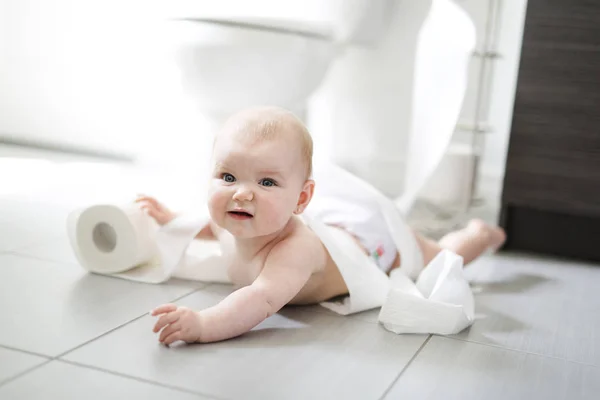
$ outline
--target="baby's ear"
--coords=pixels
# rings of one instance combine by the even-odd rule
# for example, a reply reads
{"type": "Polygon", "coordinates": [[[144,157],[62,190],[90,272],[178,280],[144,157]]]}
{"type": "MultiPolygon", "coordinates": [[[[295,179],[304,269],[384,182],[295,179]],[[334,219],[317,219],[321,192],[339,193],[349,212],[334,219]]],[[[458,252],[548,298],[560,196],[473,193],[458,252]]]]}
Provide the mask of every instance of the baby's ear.
{"type": "Polygon", "coordinates": [[[308,205],[312,198],[314,193],[315,183],[313,179],[309,179],[305,181],[305,182],[301,193],[298,200],[297,206],[294,212],[296,214],[301,214],[308,205]]]}

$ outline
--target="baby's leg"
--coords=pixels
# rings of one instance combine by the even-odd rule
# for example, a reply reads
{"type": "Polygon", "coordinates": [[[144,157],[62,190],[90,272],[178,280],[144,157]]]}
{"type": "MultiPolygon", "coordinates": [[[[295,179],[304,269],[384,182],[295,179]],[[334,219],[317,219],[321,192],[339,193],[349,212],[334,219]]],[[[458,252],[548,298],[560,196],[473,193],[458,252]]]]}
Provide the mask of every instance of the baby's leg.
{"type": "Polygon", "coordinates": [[[437,242],[426,238],[415,232],[416,238],[424,257],[424,262],[426,266],[443,249],[448,249],[463,257],[465,266],[481,255],[488,249],[497,250],[504,242],[506,238],[505,232],[502,228],[490,225],[479,219],[472,219],[466,227],[460,230],[449,233],[437,242]]]}
{"type": "Polygon", "coordinates": [[[439,241],[440,246],[453,251],[463,257],[465,265],[471,262],[484,253],[488,249],[495,251],[505,242],[506,238],[505,231],[500,227],[490,225],[479,219],[472,219],[465,228],[448,234],[439,241]]]}

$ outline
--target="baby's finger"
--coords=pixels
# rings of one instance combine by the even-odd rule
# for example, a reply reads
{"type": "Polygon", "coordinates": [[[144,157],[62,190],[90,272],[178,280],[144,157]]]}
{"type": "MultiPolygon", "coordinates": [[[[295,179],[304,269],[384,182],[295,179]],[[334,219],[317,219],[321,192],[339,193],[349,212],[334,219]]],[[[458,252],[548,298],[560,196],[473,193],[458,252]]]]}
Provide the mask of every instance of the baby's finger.
{"type": "Polygon", "coordinates": [[[135,202],[146,201],[147,201],[152,197],[141,194],[138,194],[136,198],[135,202]]]}
{"type": "Polygon", "coordinates": [[[140,207],[142,211],[145,211],[149,216],[154,218],[157,219],[161,219],[162,215],[163,214],[154,207],[149,205],[144,205],[140,207]]]}
{"type": "Polygon", "coordinates": [[[164,315],[158,320],[153,329],[155,333],[159,331],[164,327],[170,324],[172,324],[178,321],[180,316],[180,314],[176,312],[172,312],[164,315]]]}
{"type": "Polygon", "coordinates": [[[157,307],[151,311],[151,315],[154,316],[161,314],[172,312],[176,310],[177,310],[178,306],[176,304],[168,303],[157,307]]]}
{"type": "Polygon", "coordinates": [[[160,207],[160,203],[154,198],[149,196],[141,196],[143,197],[138,197],[136,200],[136,202],[147,202],[154,206],[154,207],[158,208],[160,207]]]}
{"type": "Polygon", "coordinates": [[[140,203],[140,209],[145,210],[153,210],[156,208],[152,205],[147,203],[140,203]]]}
{"type": "Polygon", "coordinates": [[[163,342],[165,345],[169,345],[176,341],[181,340],[182,340],[182,333],[180,330],[171,334],[165,338],[163,342]]]}
{"type": "Polygon", "coordinates": [[[135,202],[141,207],[139,208],[159,209],[154,204],[146,200],[140,200],[135,202]]]}
{"type": "Polygon", "coordinates": [[[151,212],[152,211],[156,210],[156,208],[150,204],[146,202],[140,202],[138,203],[137,204],[139,208],[139,209],[147,214],[151,212]]]}
{"type": "Polygon", "coordinates": [[[159,341],[162,342],[170,335],[173,333],[181,330],[181,325],[178,321],[174,323],[169,325],[164,328],[161,332],[159,337],[159,341]]]}

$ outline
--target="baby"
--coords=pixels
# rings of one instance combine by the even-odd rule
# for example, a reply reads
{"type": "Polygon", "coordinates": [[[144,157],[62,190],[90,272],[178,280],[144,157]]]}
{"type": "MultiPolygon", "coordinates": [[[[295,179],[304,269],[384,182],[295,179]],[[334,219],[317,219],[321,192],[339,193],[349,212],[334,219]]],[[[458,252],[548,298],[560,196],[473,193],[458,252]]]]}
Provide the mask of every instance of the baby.
{"type": "MultiPolygon", "coordinates": [[[[316,184],[311,178],[313,146],[311,136],[301,121],[288,111],[274,107],[259,107],[242,111],[229,118],[215,139],[212,157],[212,172],[208,204],[211,221],[198,235],[198,239],[219,240],[232,283],[240,287],[217,305],[198,312],[175,304],[161,305],[152,311],[152,316],[160,316],[153,330],[160,333],[159,341],[167,345],[179,340],[187,342],[211,342],[224,340],[244,334],[288,304],[314,304],[348,293],[348,289],[335,263],[317,235],[304,223],[300,215],[310,203],[316,184]]],[[[502,228],[490,226],[479,220],[472,220],[465,229],[451,233],[436,243],[415,233],[426,266],[444,247],[460,255],[466,265],[489,248],[498,248],[506,240],[502,228]]],[[[366,237],[380,236],[382,243],[390,243],[385,227],[363,236],[355,224],[351,229],[342,220],[328,223],[338,229],[347,230],[367,254],[374,254],[380,268],[387,272],[400,265],[401,257],[394,246],[382,257],[383,247],[373,247],[375,242],[366,237]]],[[[161,225],[169,222],[176,216],[153,197],[139,197],[138,201],[143,209],[161,225]]]]}

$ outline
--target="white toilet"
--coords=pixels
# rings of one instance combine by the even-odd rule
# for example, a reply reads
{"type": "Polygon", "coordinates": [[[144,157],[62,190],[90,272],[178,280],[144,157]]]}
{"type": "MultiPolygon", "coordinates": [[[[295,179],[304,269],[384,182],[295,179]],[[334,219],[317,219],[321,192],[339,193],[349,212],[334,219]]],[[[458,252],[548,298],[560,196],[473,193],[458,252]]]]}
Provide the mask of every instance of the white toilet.
{"type": "Polygon", "coordinates": [[[182,8],[171,14],[167,24],[170,45],[174,51],[175,61],[181,74],[183,90],[199,104],[199,112],[218,124],[230,114],[242,108],[255,105],[277,105],[291,110],[303,119],[307,100],[321,83],[334,59],[345,46],[372,44],[383,34],[390,14],[389,8],[393,6],[394,0],[315,0],[301,3],[295,11],[288,2],[260,1],[256,0],[243,2],[230,1],[208,7],[206,3],[182,8]]]}
{"type": "MultiPolygon", "coordinates": [[[[181,1],[179,9],[167,13],[165,34],[171,53],[181,77],[181,87],[195,104],[194,112],[202,116],[200,123],[177,141],[175,160],[186,170],[201,176],[207,169],[213,135],[228,116],[242,108],[258,105],[277,105],[290,110],[309,123],[318,111],[311,103],[310,115],[306,115],[309,99],[322,83],[334,61],[346,49],[353,46],[376,46],[385,42],[392,17],[397,21],[399,0],[304,0],[300,2],[273,0],[222,0],[218,2],[181,1]]],[[[414,66],[414,84],[394,88],[393,94],[379,88],[378,97],[362,98],[361,93],[353,93],[351,82],[338,81],[338,90],[346,84],[351,90],[339,90],[336,96],[352,97],[351,107],[343,108],[344,99],[333,98],[324,106],[340,113],[330,113],[336,120],[345,119],[345,123],[328,129],[316,129],[314,139],[324,158],[333,159],[328,148],[327,136],[366,138],[363,131],[378,130],[374,138],[404,136],[410,139],[406,153],[414,156],[406,160],[400,148],[382,149],[378,143],[372,144],[371,152],[365,155],[368,143],[355,145],[351,154],[369,168],[361,177],[371,181],[385,169],[386,161],[407,161],[393,176],[408,176],[403,183],[402,210],[408,211],[446,152],[460,112],[470,57],[475,41],[475,31],[472,21],[453,0],[432,0],[426,19],[415,38],[417,53],[409,52],[401,61],[414,66]],[[411,114],[406,114],[400,124],[376,124],[379,114],[372,111],[385,103],[384,111],[390,113],[394,106],[402,107],[397,91],[411,91],[411,114]],[[410,124],[410,130],[398,128],[410,124]]],[[[372,63],[363,75],[379,74],[383,64],[372,63]]],[[[383,46],[386,51],[399,51],[393,42],[383,46]]],[[[392,121],[394,115],[389,114],[381,121],[392,121]]],[[[386,57],[380,57],[379,62],[386,63],[386,57]]],[[[357,175],[361,176],[361,170],[355,168],[357,175]]]]}

